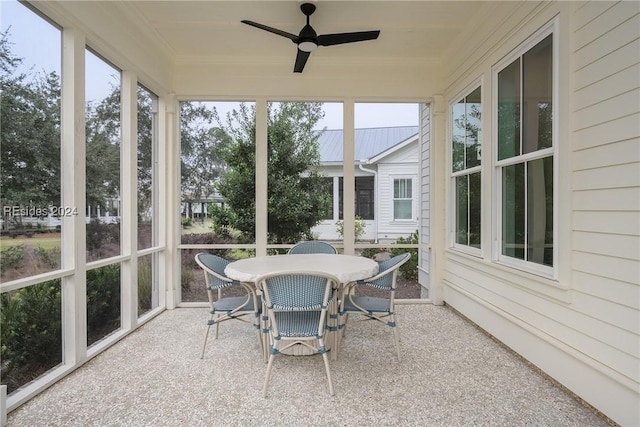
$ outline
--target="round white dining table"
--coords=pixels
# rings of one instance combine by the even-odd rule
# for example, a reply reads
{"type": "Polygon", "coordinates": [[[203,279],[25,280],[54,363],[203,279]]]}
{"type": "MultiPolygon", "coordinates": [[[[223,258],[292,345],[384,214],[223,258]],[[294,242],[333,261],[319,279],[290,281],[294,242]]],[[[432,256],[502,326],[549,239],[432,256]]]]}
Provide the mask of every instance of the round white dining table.
{"type": "MultiPolygon", "coordinates": [[[[378,264],[374,261],[365,257],[336,254],[288,254],[284,255],[261,256],[239,260],[229,263],[224,271],[227,277],[242,282],[249,282],[257,284],[258,278],[266,274],[276,273],[321,272],[332,274],[344,285],[350,282],[371,277],[378,273],[378,264]]],[[[312,353],[305,345],[295,345],[283,353],[297,355],[304,355],[312,353]]],[[[331,348],[331,340],[326,343],[327,348],[331,348]]],[[[336,358],[335,354],[331,357],[336,358]]]]}
{"type": "Polygon", "coordinates": [[[332,274],[343,284],[358,280],[369,278],[378,272],[378,265],[374,260],[359,256],[335,254],[289,254],[285,255],[261,256],[239,260],[228,264],[224,271],[229,278],[243,282],[255,282],[261,275],[282,272],[292,273],[301,272],[322,272],[332,274]]]}

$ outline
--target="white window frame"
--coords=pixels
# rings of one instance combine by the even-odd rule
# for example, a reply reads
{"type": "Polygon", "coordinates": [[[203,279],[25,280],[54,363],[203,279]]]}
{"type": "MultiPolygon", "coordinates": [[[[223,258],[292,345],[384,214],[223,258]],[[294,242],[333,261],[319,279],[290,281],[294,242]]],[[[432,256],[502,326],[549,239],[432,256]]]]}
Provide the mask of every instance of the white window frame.
{"type": "MultiPolygon", "coordinates": [[[[452,140],[453,136],[451,119],[454,107],[461,99],[465,98],[474,91],[479,88],[481,89],[481,105],[484,111],[485,107],[484,102],[485,96],[483,92],[483,78],[478,78],[453,97],[449,104],[448,112],[447,141],[448,147],[447,154],[447,170],[450,178],[448,191],[449,199],[449,231],[449,248],[475,256],[482,257],[482,236],[480,248],[464,245],[456,242],[456,231],[457,217],[456,203],[457,195],[456,178],[462,176],[468,176],[475,173],[480,173],[481,181],[481,204],[480,211],[481,220],[480,229],[484,236],[484,193],[483,189],[485,176],[482,172],[483,166],[482,158],[480,165],[454,172],[452,165],[453,159],[452,140]]],[[[481,150],[483,146],[482,131],[478,138],[481,150]]],[[[484,116],[481,120],[481,125],[484,125],[484,116]]]]}
{"type": "Polygon", "coordinates": [[[391,201],[391,216],[393,222],[416,222],[416,186],[417,176],[413,175],[391,175],[391,185],[390,189],[391,201]],[[406,198],[395,198],[395,184],[396,180],[411,180],[411,219],[401,218],[395,218],[395,200],[410,200],[406,198]]]}
{"type": "Polygon", "coordinates": [[[492,204],[495,210],[496,220],[493,225],[492,234],[493,238],[492,257],[493,261],[502,265],[554,280],[558,280],[559,227],[558,214],[559,168],[559,141],[558,137],[559,127],[558,112],[560,108],[559,62],[560,42],[559,19],[556,17],[537,31],[511,52],[492,67],[492,122],[493,132],[492,145],[493,151],[492,160],[494,171],[494,188],[492,204]],[[552,146],[548,148],[502,160],[498,160],[499,149],[498,144],[498,73],[526,53],[545,38],[552,34],[552,102],[553,106],[552,117],[552,146]],[[502,254],[502,169],[506,166],[523,163],[551,156],[553,160],[553,243],[554,247],[553,256],[553,266],[547,266],[529,261],[519,259],[502,254]]]}

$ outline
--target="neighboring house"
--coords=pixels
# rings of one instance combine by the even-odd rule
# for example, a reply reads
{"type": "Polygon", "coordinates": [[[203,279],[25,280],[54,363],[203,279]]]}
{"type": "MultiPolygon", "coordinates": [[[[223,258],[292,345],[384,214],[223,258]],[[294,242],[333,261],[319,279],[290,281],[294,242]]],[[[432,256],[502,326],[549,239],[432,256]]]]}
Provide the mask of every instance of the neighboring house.
{"type": "MultiPolygon", "coordinates": [[[[407,237],[418,229],[419,219],[418,209],[419,203],[418,160],[419,162],[418,125],[397,127],[365,128],[355,130],[355,213],[365,221],[365,230],[360,240],[379,241],[394,241],[399,237],[407,237]]],[[[313,232],[322,240],[340,239],[336,223],[342,219],[343,208],[343,130],[327,130],[322,132],[318,140],[321,160],[321,171],[327,176],[332,193],[333,206],[332,215],[313,228],[313,232]]]]}
{"type": "MultiPolygon", "coordinates": [[[[15,206],[15,211],[10,213],[8,216],[21,216],[20,223],[24,225],[37,226],[52,229],[60,227],[62,223],[61,218],[67,216],[75,216],[79,214],[78,209],[74,207],[56,206],[48,206],[47,208],[25,207],[15,206]]],[[[121,202],[119,198],[107,199],[107,207],[95,206],[90,206],[86,208],[85,217],[85,222],[98,221],[105,224],[115,224],[120,222],[120,212],[121,202]]],[[[9,227],[15,227],[14,221],[9,221],[9,227]]],[[[4,224],[3,219],[0,224],[4,224]]]]}
{"type": "Polygon", "coordinates": [[[188,217],[193,219],[200,218],[198,219],[209,217],[209,205],[214,203],[220,206],[224,204],[223,198],[216,193],[212,196],[207,198],[199,198],[193,199],[184,197],[180,204],[180,212],[182,217],[188,217]]]}

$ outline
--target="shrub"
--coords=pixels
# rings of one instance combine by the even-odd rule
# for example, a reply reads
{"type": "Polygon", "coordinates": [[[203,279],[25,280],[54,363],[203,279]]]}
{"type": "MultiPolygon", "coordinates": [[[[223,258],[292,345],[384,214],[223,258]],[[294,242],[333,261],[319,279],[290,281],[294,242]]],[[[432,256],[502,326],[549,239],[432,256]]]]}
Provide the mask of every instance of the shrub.
{"type": "MultiPolygon", "coordinates": [[[[355,239],[357,242],[361,238],[364,233],[366,225],[364,220],[361,217],[357,216],[355,217],[354,228],[355,239]]],[[[342,238],[344,238],[344,221],[340,220],[336,222],[338,235],[342,238]]]]}
{"type": "Polygon", "coordinates": [[[17,268],[25,256],[25,244],[19,244],[6,247],[0,251],[0,270],[4,271],[17,268]]]}
{"type": "Polygon", "coordinates": [[[152,260],[151,256],[146,256],[138,258],[138,315],[141,315],[152,308],[152,287],[153,283],[152,260]]]}
{"type": "Polygon", "coordinates": [[[195,274],[194,276],[195,267],[185,266],[183,265],[181,269],[181,288],[183,292],[187,292],[195,281],[195,274]]]}
{"type": "Polygon", "coordinates": [[[366,248],[362,250],[361,255],[366,258],[375,259],[375,258],[378,253],[386,251],[385,249],[373,248],[366,248]]]}
{"type": "Polygon", "coordinates": [[[153,243],[153,231],[151,222],[138,222],[138,249],[142,249],[151,247],[153,243]]]}
{"type": "Polygon", "coordinates": [[[61,251],[60,247],[55,247],[48,249],[42,248],[41,246],[37,246],[34,250],[37,257],[48,267],[52,269],[59,268],[60,264],[61,256],[61,251]]]}
{"type": "MultiPolygon", "coordinates": [[[[391,248],[391,252],[393,256],[408,252],[412,255],[405,264],[400,267],[400,271],[405,279],[414,281],[418,281],[418,272],[417,268],[418,264],[418,248],[391,248]]],[[[418,229],[406,239],[401,237],[397,241],[398,244],[419,244],[419,238],[418,229]]]]}
{"type": "Polygon", "coordinates": [[[0,297],[2,308],[0,315],[0,358],[3,360],[1,374],[3,384],[7,384],[9,393],[62,361],[61,312],[61,293],[60,278],[27,287],[14,292],[3,293],[0,297]]]}
{"type": "MultiPolygon", "coordinates": [[[[181,244],[228,244],[235,243],[235,241],[229,237],[221,236],[215,233],[191,233],[181,235],[181,244]]],[[[196,267],[195,258],[196,254],[203,251],[202,249],[183,249],[181,252],[181,261],[183,269],[187,266],[196,267]]],[[[225,258],[228,256],[229,250],[225,249],[212,249],[206,251],[225,258]]]]}
{"type": "Polygon", "coordinates": [[[120,249],[120,223],[106,224],[96,219],[87,224],[86,230],[87,236],[86,242],[87,246],[87,250],[90,254],[89,260],[93,260],[102,257],[106,257],[118,254],[120,249]]]}
{"type": "Polygon", "coordinates": [[[120,299],[121,294],[120,289],[121,280],[120,271],[120,264],[114,264],[87,271],[87,344],[90,345],[118,327],[120,323],[120,299]]]}
{"type": "MultiPolygon", "coordinates": [[[[9,292],[0,295],[0,351],[2,384],[7,384],[9,393],[62,362],[62,340],[61,285],[60,278],[23,288],[17,291],[9,292]]],[[[87,271],[87,310],[88,346],[120,326],[120,264],[115,264],[87,271]]]]}

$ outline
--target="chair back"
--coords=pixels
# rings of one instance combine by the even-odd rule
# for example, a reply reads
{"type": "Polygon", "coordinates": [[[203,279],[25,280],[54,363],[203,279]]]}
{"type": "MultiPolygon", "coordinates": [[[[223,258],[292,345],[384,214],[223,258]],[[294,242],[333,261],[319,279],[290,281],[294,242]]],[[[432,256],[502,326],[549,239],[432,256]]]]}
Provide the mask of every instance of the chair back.
{"type": "Polygon", "coordinates": [[[288,254],[316,254],[320,253],[331,254],[336,254],[337,252],[336,248],[330,244],[326,242],[313,240],[314,241],[309,241],[301,242],[292,247],[288,252],[288,254]]]}
{"type": "Polygon", "coordinates": [[[338,279],[331,275],[318,272],[300,273],[285,272],[266,275],[258,279],[258,286],[262,291],[265,304],[268,311],[271,332],[277,341],[281,334],[291,337],[312,336],[322,337],[325,331],[325,324],[330,303],[334,302],[333,291],[339,283],[338,279]]]}
{"type": "Polygon", "coordinates": [[[331,275],[322,273],[297,273],[280,273],[263,276],[258,282],[264,293],[265,300],[267,307],[279,311],[317,311],[326,307],[333,290],[339,282],[336,278],[331,275]]]}
{"type": "Polygon", "coordinates": [[[379,264],[378,274],[361,282],[366,285],[385,290],[395,290],[395,283],[398,269],[410,259],[411,253],[402,253],[404,254],[397,255],[379,264]]]}
{"type": "Polygon", "coordinates": [[[207,253],[198,253],[195,257],[197,264],[204,270],[207,289],[212,290],[226,288],[238,283],[236,282],[226,276],[224,272],[225,267],[230,263],[230,261],[215,255],[207,253]]]}

